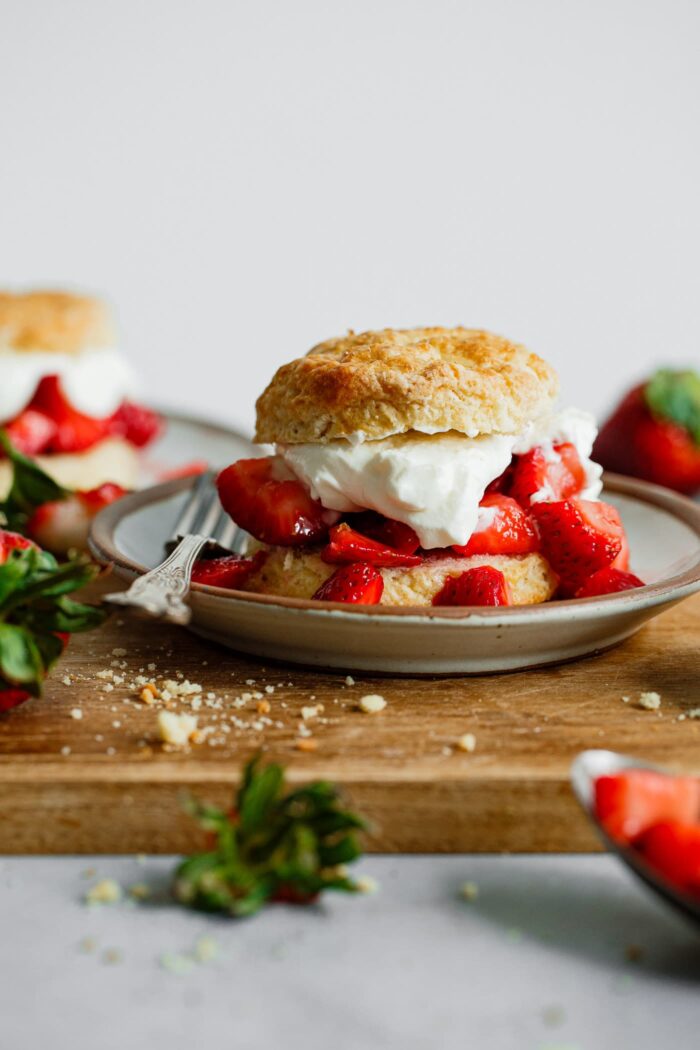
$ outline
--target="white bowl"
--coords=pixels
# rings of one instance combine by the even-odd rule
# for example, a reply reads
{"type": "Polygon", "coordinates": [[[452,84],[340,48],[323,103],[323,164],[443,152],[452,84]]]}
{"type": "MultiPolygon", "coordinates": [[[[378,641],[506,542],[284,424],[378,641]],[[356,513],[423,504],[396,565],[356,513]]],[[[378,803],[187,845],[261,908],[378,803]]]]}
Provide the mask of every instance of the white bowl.
{"type": "MultiPolygon", "coordinates": [[[[569,660],[613,647],[637,631],[644,623],[700,588],[700,506],[664,488],[616,475],[606,475],[604,498],[618,508],[628,532],[633,569],[648,584],[642,588],[598,598],[549,602],[538,606],[483,608],[353,606],[261,595],[194,584],[190,597],[193,613],[191,629],[228,647],[262,657],[345,671],[357,670],[398,674],[474,674],[520,670],[569,660]]],[[[102,511],[93,524],[90,548],[101,563],[113,563],[115,574],[129,580],[155,566],[163,557],[163,547],[194,480],[183,479],[132,494],[102,511]]]]}

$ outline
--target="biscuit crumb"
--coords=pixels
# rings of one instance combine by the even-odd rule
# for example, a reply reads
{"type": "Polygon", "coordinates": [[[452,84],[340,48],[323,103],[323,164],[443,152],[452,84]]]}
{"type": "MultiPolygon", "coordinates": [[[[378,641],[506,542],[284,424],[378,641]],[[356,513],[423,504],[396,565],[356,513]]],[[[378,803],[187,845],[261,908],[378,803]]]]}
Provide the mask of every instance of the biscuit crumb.
{"type": "Polygon", "coordinates": [[[264,715],[269,713],[271,709],[271,706],[269,701],[265,699],[262,699],[257,702],[256,709],[258,714],[264,715]]]}
{"type": "Polygon", "coordinates": [[[355,681],[353,677],[349,675],[345,677],[345,683],[347,686],[351,686],[355,685],[355,681]]]}
{"type": "Polygon", "coordinates": [[[359,703],[360,710],[368,714],[376,714],[384,710],[387,706],[385,698],[378,694],[369,694],[360,698],[359,703]]]}
{"type": "Polygon", "coordinates": [[[355,888],[357,892],[369,895],[375,894],[379,891],[380,885],[378,881],[371,876],[365,875],[355,880],[355,888]]]}
{"type": "Polygon", "coordinates": [[[303,752],[313,752],[317,750],[318,743],[314,738],[308,737],[300,737],[295,742],[296,749],[303,752]]]}
{"type": "Polygon", "coordinates": [[[473,753],[476,748],[476,736],[472,733],[466,733],[457,740],[456,745],[459,750],[469,753],[473,753]]]}
{"type": "Polygon", "coordinates": [[[81,720],[83,716],[83,712],[81,708],[76,707],[71,709],[70,713],[70,717],[75,720],[81,720]]]}
{"type": "Polygon", "coordinates": [[[646,710],[658,710],[661,705],[661,696],[656,692],[642,692],[639,698],[639,706],[646,710]]]}
{"type": "Polygon", "coordinates": [[[479,894],[479,888],[477,883],[468,879],[461,886],[459,891],[461,898],[467,901],[473,901],[477,899],[479,894]]]}
{"type": "Polygon", "coordinates": [[[197,730],[198,719],[192,715],[184,714],[177,714],[163,710],[158,713],[158,729],[161,740],[174,746],[186,746],[197,730]]]}
{"type": "Polygon", "coordinates": [[[112,879],[102,879],[91,887],[87,892],[85,896],[85,902],[89,904],[109,904],[118,902],[122,897],[122,890],[118,883],[112,879]]]}

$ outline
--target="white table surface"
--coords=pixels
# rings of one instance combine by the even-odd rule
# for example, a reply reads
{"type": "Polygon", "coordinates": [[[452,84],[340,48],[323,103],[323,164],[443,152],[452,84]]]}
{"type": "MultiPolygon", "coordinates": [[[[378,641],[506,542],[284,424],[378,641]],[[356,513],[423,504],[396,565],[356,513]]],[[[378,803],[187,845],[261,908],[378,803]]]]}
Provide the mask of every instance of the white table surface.
{"type": "Polygon", "coordinates": [[[259,1050],[282,1046],[290,1050],[453,1050],[695,1050],[700,1044],[700,938],[694,928],[658,903],[609,857],[367,857],[355,870],[374,876],[381,884],[376,896],[330,896],[314,908],[275,906],[253,919],[237,921],[209,917],[167,904],[120,903],[87,908],[82,897],[96,879],[109,876],[126,887],[138,881],[161,887],[174,862],[172,858],[6,858],[0,861],[0,929],[4,948],[0,988],[0,1046],[5,1050],[43,1050],[46,1046],[86,1050],[190,1050],[220,1046],[259,1050]],[[187,955],[202,935],[214,938],[220,954],[180,975],[162,966],[163,954],[187,955]],[[457,892],[465,879],[479,884],[479,899],[468,904],[457,892]],[[631,963],[625,956],[630,944],[642,948],[642,959],[631,963]],[[81,946],[86,938],[95,942],[91,951],[81,946]]]}

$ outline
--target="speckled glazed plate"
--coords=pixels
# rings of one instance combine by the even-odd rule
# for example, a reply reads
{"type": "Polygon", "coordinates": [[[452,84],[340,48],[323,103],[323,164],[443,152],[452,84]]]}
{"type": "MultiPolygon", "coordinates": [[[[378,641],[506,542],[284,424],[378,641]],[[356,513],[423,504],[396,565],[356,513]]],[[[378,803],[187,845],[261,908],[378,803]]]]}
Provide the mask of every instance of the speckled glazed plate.
{"type": "MultiPolygon", "coordinates": [[[[400,674],[477,674],[518,670],[570,660],[614,646],[635,633],[645,622],[700,589],[700,506],[665,489],[615,475],[607,475],[604,497],[619,509],[629,535],[633,569],[647,582],[646,587],[600,598],[546,603],[538,606],[489,609],[351,606],[253,594],[195,585],[190,596],[193,613],[191,629],[226,646],[262,657],[346,671],[359,670],[400,674]]],[[[99,562],[113,564],[116,574],[127,581],[155,566],[163,558],[163,546],[186,499],[193,480],[185,478],[136,493],[105,509],[94,521],[90,545],[99,562]]]]}

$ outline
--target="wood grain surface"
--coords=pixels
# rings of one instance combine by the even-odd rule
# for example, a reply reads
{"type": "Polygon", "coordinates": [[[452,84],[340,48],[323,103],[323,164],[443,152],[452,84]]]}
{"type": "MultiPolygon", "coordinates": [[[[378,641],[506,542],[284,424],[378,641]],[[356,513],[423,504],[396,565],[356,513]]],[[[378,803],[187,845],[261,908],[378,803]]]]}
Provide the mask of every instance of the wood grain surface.
{"type": "MultiPolygon", "coordinates": [[[[230,798],[244,761],[257,750],[286,764],[292,784],[323,776],[335,780],[373,825],[367,848],[380,851],[588,851],[598,845],[568,786],[568,769],[575,754],[587,747],[613,748],[667,765],[678,771],[700,774],[700,721],[689,714],[700,706],[700,599],[700,595],[663,614],[623,646],[602,655],[552,669],[478,678],[398,679],[360,675],[350,684],[344,676],[267,663],[205,643],[183,630],[114,617],[102,630],[73,639],[65,657],[48,682],[44,696],[0,717],[0,853],[185,852],[194,846],[194,829],[180,807],[183,790],[223,804],[230,798]],[[197,714],[205,739],[186,750],[168,750],[158,741],[157,718],[162,701],[148,706],[139,698],[137,675],[149,680],[188,680],[202,686],[197,714]],[[362,714],[357,701],[370,693],[380,693],[388,703],[381,715],[362,714]],[[652,690],[663,696],[659,711],[644,710],[637,702],[641,692],[652,690]],[[476,751],[466,754],[455,746],[465,732],[476,735],[476,751]],[[320,704],[323,710],[304,719],[302,709],[320,704]]],[[[175,711],[190,711],[191,696],[168,701],[175,711]]]]}

